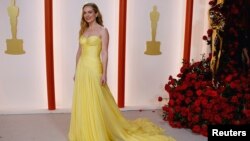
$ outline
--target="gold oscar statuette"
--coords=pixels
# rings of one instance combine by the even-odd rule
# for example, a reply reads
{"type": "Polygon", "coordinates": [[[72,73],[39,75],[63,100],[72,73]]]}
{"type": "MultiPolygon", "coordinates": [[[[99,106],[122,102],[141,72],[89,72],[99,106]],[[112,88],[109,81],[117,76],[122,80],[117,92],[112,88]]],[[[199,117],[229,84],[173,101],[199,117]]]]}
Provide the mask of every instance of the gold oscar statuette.
{"type": "Polygon", "coordinates": [[[150,13],[151,26],[151,30],[152,40],[146,42],[147,46],[146,47],[146,51],[144,53],[148,55],[159,55],[161,54],[160,47],[160,42],[158,41],[156,41],[157,25],[157,24],[159,20],[160,13],[157,11],[157,7],[155,6],[153,6],[153,10],[150,13]]]}
{"type": "Polygon", "coordinates": [[[17,39],[17,18],[19,13],[19,9],[16,5],[15,7],[15,0],[10,0],[10,4],[7,9],[8,11],[8,15],[10,20],[11,32],[12,38],[10,39],[6,39],[7,49],[5,52],[6,54],[10,54],[15,55],[23,54],[26,52],[23,49],[23,40],[21,39],[17,39]]]}
{"type": "Polygon", "coordinates": [[[217,0],[217,4],[210,8],[208,13],[209,15],[209,19],[210,27],[211,25],[213,32],[212,31],[212,36],[211,47],[212,45],[211,51],[212,55],[210,63],[210,69],[212,73],[212,83],[216,88],[217,86],[216,77],[218,69],[219,69],[221,55],[222,53],[223,38],[222,35],[224,31],[225,23],[225,19],[224,15],[220,12],[220,9],[222,9],[224,2],[224,0],[217,0]]]}

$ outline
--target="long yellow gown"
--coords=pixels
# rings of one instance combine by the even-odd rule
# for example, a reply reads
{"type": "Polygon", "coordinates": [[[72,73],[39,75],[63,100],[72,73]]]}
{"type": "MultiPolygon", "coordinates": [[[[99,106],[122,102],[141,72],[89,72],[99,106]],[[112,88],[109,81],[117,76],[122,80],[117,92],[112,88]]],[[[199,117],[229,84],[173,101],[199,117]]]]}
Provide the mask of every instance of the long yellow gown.
{"type": "Polygon", "coordinates": [[[81,36],[79,40],[82,50],[82,55],[80,56],[76,70],[75,82],[71,117],[69,133],[69,140],[72,141],[174,141],[175,139],[171,137],[164,135],[164,131],[160,128],[151,122],[145,119],[139,119],[132,121],[125,119],[117,106],[109,89],[107,85],[102,86],[100,83],[100,79],[102,74],[102,65],[100,57],[101,47],[101,38],[98,36],[93,36],[87,37],[81,36]]]}

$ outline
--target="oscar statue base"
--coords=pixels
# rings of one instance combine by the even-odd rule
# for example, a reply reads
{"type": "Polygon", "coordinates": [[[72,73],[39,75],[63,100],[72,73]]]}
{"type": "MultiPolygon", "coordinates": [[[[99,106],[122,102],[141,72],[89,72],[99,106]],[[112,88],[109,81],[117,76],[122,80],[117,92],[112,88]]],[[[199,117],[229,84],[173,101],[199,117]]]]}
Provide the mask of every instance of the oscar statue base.
{"type": "Polygon", "coordinates": [[[24,54],[25,52],[23,49],[23,40],[19,39],[8,39],[6,40],[7,46],[7,50],[5,52],[6,54],[10,54],[15,55],[24,54]]]}
{"type": "Polygon", "coordinates": [[[160,55],[161,54],[160,49],[160,42],[158,41],[147,41],[147,45],[146,50],[144,53],[148,55],[160,55]]]}

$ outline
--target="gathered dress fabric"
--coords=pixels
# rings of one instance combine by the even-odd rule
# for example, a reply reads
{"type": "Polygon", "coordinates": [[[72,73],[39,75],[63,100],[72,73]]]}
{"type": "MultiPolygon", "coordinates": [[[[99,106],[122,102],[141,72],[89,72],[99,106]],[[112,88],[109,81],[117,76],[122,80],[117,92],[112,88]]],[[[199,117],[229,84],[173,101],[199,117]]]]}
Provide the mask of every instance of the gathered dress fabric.
{"type": "Polygon", "coordinates": [[[100,80],[102,73],[102,64],[100,56],[102,42],[101,37],[93,35],[88,37],[82,36],[79,38],[80,46],[82,50],[82,53],[79,59],[76,70],[72,105],[71,116],[69,131],[68,137],[70,141],[175,141],[175,139],[170,136],[164,135],[164,130],[153,123],[147,119],[139,118],[135,120],[129,120],[124,117],[117,106],[115,101],[111,93],[107,84],[101,86],[100,80]]]}

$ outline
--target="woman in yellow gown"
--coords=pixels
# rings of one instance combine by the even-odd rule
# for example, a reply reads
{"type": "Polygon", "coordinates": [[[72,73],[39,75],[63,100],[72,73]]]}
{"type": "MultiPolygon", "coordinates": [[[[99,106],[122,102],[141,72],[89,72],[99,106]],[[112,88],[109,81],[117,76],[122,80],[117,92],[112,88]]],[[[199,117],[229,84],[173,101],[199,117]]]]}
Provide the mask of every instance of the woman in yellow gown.
{"type": "Polygon", "coordinates": [[[72,141],[175,141],[172,137],[165,136],[163,129],[150,122],[145,119],[139,119],[132,121],[125,119],[116,104],[106,82],[107,71],[108,51],[109,34],[107,29],[103,27],[102,16],[96,4],[92,3],[88,3],[83,6],[81,21],[81,28],[79,34],[79,46],[76,57],[76,70],[74,78],[75,82],[72,109],[69,133],[69,140],[72,141]]]}

